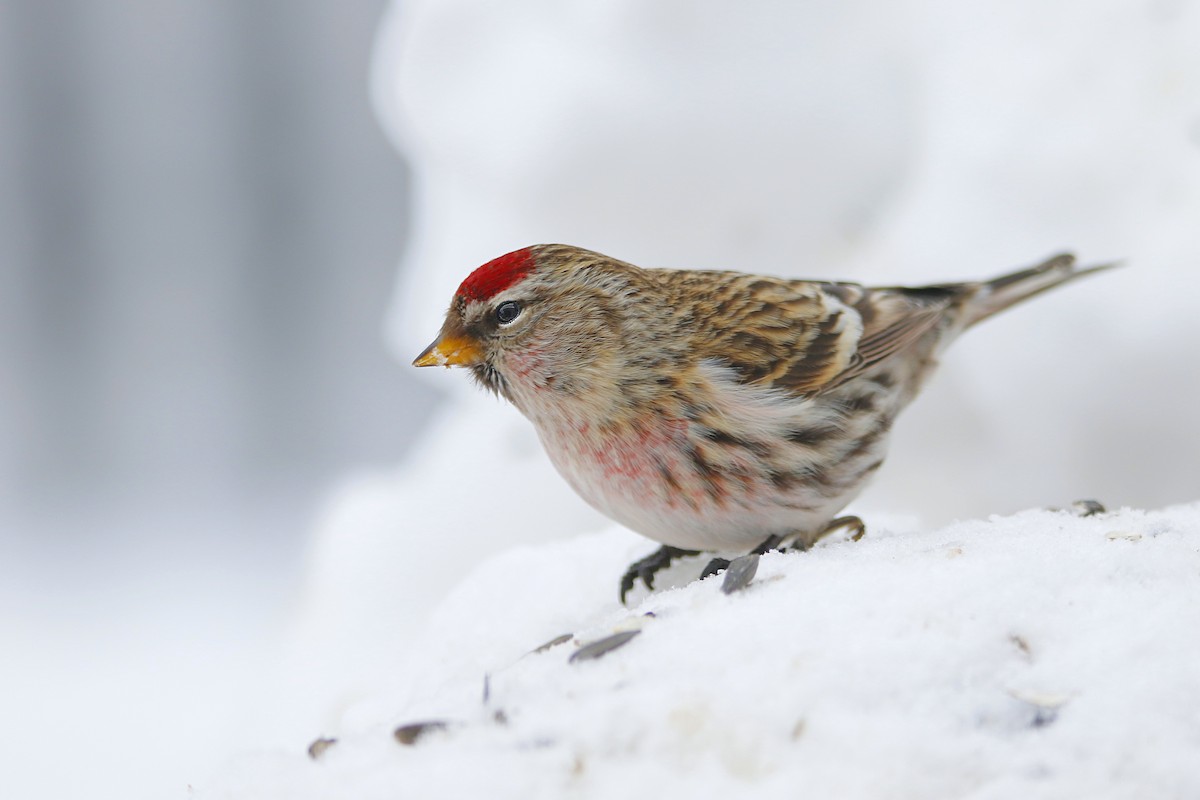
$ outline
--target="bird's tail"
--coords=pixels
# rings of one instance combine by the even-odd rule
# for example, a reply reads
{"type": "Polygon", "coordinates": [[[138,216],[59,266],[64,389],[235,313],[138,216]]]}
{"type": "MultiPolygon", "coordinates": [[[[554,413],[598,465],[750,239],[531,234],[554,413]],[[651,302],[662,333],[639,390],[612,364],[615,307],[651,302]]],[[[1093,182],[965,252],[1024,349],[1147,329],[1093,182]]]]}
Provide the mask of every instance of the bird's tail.
{"type": "Polygon", "coordinates": [[[1078,268],[1073,254],[1066,253],[1057,255],[1036,266],[1009,274],[978,284],[978,290],[965,305],[963,327],[969,327],[1013,305],[1082,276],[1094,274],[1118,266],[1121,262],[1116,262],[1078,268]]]}

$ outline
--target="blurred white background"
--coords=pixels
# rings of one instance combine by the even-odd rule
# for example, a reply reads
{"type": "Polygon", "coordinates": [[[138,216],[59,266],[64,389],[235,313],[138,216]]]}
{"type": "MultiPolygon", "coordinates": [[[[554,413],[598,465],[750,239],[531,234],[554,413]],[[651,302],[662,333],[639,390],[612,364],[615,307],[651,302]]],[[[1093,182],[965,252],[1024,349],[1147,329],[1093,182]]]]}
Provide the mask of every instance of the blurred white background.
{"type": "Polygon", "coordinates": [[[475,265],[529,242],[568,241],[644,265],[713,267],[891,283],[987,277],[1070,247],[1089,260],[1128,258],[1130,268],[1043,298],[968,335],[948,356],[945,370],[899,425],[892,458],[863,508],[939,522],[1097,496],[1117,506],[1194,501],[1200,479],[1195,297],[1200,288],[1200,9],[1190,0],[1022,1],[968,6],[935,0],[733,4],[708,0],[397,1],[379,29],[372,82],[378,118],[401,154],[391,151],[368,108],[368,61],[383,2],[227,0],[204,2],[14,0],[0,7],[0,525],[0,626],[6,729],[0,731],[0,795],[161,797],[237,750],[284,742],[295,751],[362,694],[401,673],[411,635],[472,562],[517,543],[558,539],[604,525],[553,476],[527,424],[455,373],[409,371],[406,361],[431,339],[454,286],[475,265]],[[440,391],[447,399],[436,419],[427,412],[440,391]]]}
{"type": "Polygon", "coordinates": [[[382,335],[385,308],[408,225],[406,168],[371,114],[368,87],[371,46],[384,0],[6,0],[0,4],[0,643],[0,797],[176,797],[248,723],[245,698],[292,602],[313,513],[327,490],[349,469],[397,460],[432,400],[386,353],[382,335]]]}

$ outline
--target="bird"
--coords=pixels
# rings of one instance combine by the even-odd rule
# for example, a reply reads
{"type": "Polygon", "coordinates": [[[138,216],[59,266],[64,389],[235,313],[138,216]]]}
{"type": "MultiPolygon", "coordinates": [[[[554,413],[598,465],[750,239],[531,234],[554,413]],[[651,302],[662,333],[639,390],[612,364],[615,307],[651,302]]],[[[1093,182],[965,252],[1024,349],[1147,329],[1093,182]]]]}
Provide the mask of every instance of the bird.
{"type": "MultiPolygon", "coordinates": [[[[785,278],[733,271],[643,268],[574,245],[542,244],[520,248],[477,267],[458,286],[436,339],[412,362],[416,366],[465,367],[482,387],[506,399],[532,423],[552,464],[578,495],[611,519],[663,546],[631,565],[619,581],[621,603],[639,579],[651,590],[655,575],[679,557],[705,553],[760,553],[783,548],[807,549],[833,530],[849,528],[856,540],[866,530],[859,517],[838,516],[883,465],[893,421],[928,381],[944,348],[965,330],[1030,297],[1116,264],[1080,267],[1069,252],[990,280],[929,285],[868,287],[853,282],[785,278]]],[[[730,563],[716,556],[702,575],[718,572],[730,563]]]]}

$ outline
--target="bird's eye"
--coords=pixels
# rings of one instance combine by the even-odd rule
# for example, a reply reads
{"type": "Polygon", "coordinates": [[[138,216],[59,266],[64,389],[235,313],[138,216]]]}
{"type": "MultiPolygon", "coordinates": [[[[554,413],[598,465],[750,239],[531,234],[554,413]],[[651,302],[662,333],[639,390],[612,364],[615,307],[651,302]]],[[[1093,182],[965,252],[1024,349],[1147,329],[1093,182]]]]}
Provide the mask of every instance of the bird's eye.
{"type": "Polygon", "coordinates": [[[512,323],[521,313],[521,308],[520,304],[514,301],[505,301],[497,306],[494,313],[496,319],[500,324],[505,325],[512,323]]]}

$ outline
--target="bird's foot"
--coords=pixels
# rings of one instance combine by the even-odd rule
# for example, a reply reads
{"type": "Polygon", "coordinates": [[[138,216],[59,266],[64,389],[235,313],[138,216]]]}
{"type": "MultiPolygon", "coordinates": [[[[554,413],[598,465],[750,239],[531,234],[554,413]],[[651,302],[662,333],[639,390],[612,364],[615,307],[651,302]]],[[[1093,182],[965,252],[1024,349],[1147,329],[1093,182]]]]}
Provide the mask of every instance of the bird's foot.
{"type": "Polygon", "coordinates": [[[664,545],[652,554],[631,564],[622,577],[620,584],[619,596],[620,602],[624,605],[626,596],[633,588],[636,581],[640,578],[647,588],[652,590],[655,575],[668,567],[674,559],[687,556],[699,555],[699,551],[687,550],[664,545]]]}
{"type": "Polygon", "coordinates": [[[856,542],[861,540],[866,535],[866,528],[864,523],[860,517],[849,515],[833,519],[822,532],[822,537],[840,529],[846,529],[850,531],[850,540],[856,542]]]}
{"type": "Polygon", "coordinates": [[[757,555],[761,555],[781,548],[780,547],[783,537],[776,535],[772,535],[751,551],[750,554],[757,555]]]}
{"type": "Polygon", "coordinates": [[[806,541],[802,538],[798,538],[792,548],[801,551],[806,551],[818,542],[834,532],[844,529],[850,530],[850,541],[860,541],[866,533],[865,525],[860,517],[849,515],[836,518],[831,521],[810,541],[806,541]]]}
{"type": "MultiPolygon", "coordinates": [[[[818,535],[808,541],[800,537],[789,547],[782,546],[787,537],[772,535],[744,556],[736,560],[740,567],[734,585],[724,590],[728,593],[744,586],[753,576],[760,555],[770,552],[791,549],[803,551],[830,534],[841,529],[850,529],[850,540],[859,541],[865,534],[865,525],[858,516],[843,516],[830,521],[818,535]]],[[[619,598],[622,605],[639,578],[649,590],[653,590],[655,575],[670,566],[676,558],[698,555],[700,551],[683,549],[664,545],[650,555],[631,564],[620,580],[619,598]]],[[[699,576],[701,580],[729,569],[732,563],[729,559],[715,557],[708,562],[699,576]]]]}
{"type": "Polygon", "coordinates": [[[725,575],[721,588],[722,593],[729,594],[738,591],[750,583],[756,572],[761,554],[757,552],[750,552],[731,561],[723,558],[715,558],[710,561],[700,576],[700,580],[724,571],[725,575]]]}
{"type": "Polygon", "coordinates": [[[717,574],[726,569],[730,566],[730,560],[723,558],[717,557],[710,560],[701,573],[698,579],[702,580],[710,576],[717,574]]]}

